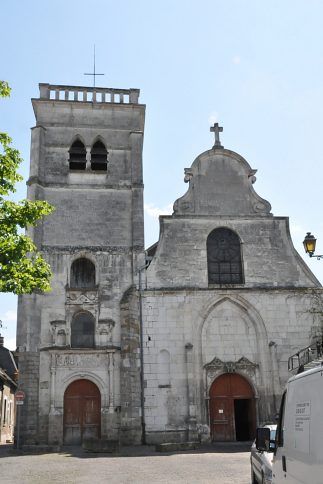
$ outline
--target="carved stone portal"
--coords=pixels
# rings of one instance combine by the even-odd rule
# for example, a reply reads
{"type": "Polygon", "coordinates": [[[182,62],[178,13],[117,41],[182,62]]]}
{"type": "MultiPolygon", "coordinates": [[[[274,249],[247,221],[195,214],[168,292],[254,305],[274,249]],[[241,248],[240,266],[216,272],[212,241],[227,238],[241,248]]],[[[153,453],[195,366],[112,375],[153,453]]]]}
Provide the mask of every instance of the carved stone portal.
{"type": "Polygon", "coordinates": [[[68,290],[66,293],[66,304],[68,305],[72,304],[75,305],[80,305],[84,306],[89,305],[93,305],[98,303],[98,291],[88,291],[72,290],[68,290]]]}
{"type": "Polygon", "coordinates": [[[255,378],[256,369],[260,366],[257,364],[252,362],[245,357],[241,357],[238,361],[234,362],[232,361],[224,362],[218,358],[216,356],[212,361],[203,366],[206,372],[207,387],[209,387],[216,377],[224,373],[233,373],[237,371],[239,372],[241,371],[249,376],[249,377],[252,380],[256,379],[255,378]]]}
{"type": "Polygon", "coordinates": [[[80,368],[91,369],[100,367],[107,364],[108,358],[107,354],[55,354],[55,364],[56,368],[62,367],[67,368],[80,368]]]}

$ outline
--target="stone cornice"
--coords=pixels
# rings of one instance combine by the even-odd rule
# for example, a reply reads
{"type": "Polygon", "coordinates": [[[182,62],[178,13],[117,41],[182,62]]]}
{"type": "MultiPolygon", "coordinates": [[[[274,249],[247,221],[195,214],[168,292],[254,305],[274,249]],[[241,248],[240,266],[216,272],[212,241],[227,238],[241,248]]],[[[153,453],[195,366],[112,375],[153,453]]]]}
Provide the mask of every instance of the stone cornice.
{"type": "MultiPolygon", "coordinates": [[[[73,189],[80,189],[84,190],[84,184],[75,184],[68,182],[57,183],[57,182],[53,183],[49,183],[41,181],[38,177],[34,176],[28,179],[26,183],[27,187],[28,186],[36,185],[42,188],[61,189],[63,188],[68,190],[73,189]]],[[[124,190],[126,191],[138,188],[143,189],[144,187],[143,183],[130,183],[126,185],[114,184],[94,184],[86,185],[87,190],[91,189],[102,190],[124,190]]],[[[89,173],[85,173],[86,176],[89,173]]]]}
{"type": "Polygon", "coordinates": [[[121,347],[114,345],[108,345],[103,347],[93,348],[72,348],[69,346],[63,346],[52,345],[48,346],[40,347],[39,351],[43,351],[58,352],[64,355],[75,355],[104,354],[112,352],[121,351],[121,347]]]}
{"type": "Polygon", "coordinates": [[[323,292],[323,287],[286,286],[258,286],[256,285],[244,287],[239,285],[235,286],[227,285],[229,286],[219,286],[213,285],[210,287],[188,287],[190,286],[182,287],[142,288],[143,297],[146,293],[149,297],[153,294],[157,295],[161,295],[178,293],[193,294],[191,293],[207,292],[211,293],[214,292],[229,293],[238,291],[241,292],[271,292],[275,293],[280,292],[300,292],[306,295],[310,295],[314,292],[323,292]]]}
{"type": "Polygon", "coordinates": [[[58,246],[42,245],[40,250],[44,253],[54,253],[61,252],[69,254],[73,253],[72,254],[84,251],[93,252],[98,252],[112,254],[126,254],[130,255],[134,252],[139,253],[143,252],[144,250],[142,246],[125,247],[119,246],[58,246]]]}

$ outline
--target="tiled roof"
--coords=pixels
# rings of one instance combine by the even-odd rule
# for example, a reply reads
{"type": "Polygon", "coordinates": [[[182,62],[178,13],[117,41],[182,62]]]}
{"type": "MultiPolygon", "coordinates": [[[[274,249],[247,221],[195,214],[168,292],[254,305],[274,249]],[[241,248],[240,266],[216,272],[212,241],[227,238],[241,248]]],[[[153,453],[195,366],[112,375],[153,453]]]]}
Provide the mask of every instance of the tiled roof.
{"type": "Polygon", "coordinates": [[[3,346],[0,346],[0,369],[4,370],[6,374],[10,377],[10,379],[14,380],[15,373],[17,372],[17,366],[12,353],[11,351],[3,346]]]}

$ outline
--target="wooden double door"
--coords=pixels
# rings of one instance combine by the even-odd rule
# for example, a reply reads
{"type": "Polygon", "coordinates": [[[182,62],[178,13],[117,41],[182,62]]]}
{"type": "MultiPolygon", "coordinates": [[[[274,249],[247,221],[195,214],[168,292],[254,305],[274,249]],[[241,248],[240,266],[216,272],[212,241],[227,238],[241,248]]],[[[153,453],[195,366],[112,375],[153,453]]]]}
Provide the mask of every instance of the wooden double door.
{"type": "Polygon", "coordinates": [[[64,444],[69,445],[80,445],[85,438],[100,438],[101,416],[101,396],[98,387],[90,381],[85,379],[79,379],[70,384],[67,388],[64,395],[64,444]]]}
{"type": "Polygon", "coordinates": [[[256,420],[255,401],[253,389],[247,380],[240,375],[235,373],[229,373],[219,376],[213,383],[210,389],[209,411],[210,419],[211,436],[213,441],[246,441],[254,439],[256,426],[256,420]]]}

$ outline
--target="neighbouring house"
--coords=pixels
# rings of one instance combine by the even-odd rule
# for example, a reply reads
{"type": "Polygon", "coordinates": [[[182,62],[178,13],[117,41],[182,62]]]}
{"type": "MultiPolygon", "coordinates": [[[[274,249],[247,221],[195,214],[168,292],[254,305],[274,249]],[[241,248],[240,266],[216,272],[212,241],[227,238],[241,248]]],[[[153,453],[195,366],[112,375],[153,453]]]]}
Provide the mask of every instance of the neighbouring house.
{"type": "Polygon", "coordinates": [[[4,347],[4,338],[0,335],[0,444],[13,442],[14,438],[15,414],[15,400],[14,396],[17,388],[17,383],[16,383],[18,372],[16,363],[12,352],[8,349],[4,347]]]}

